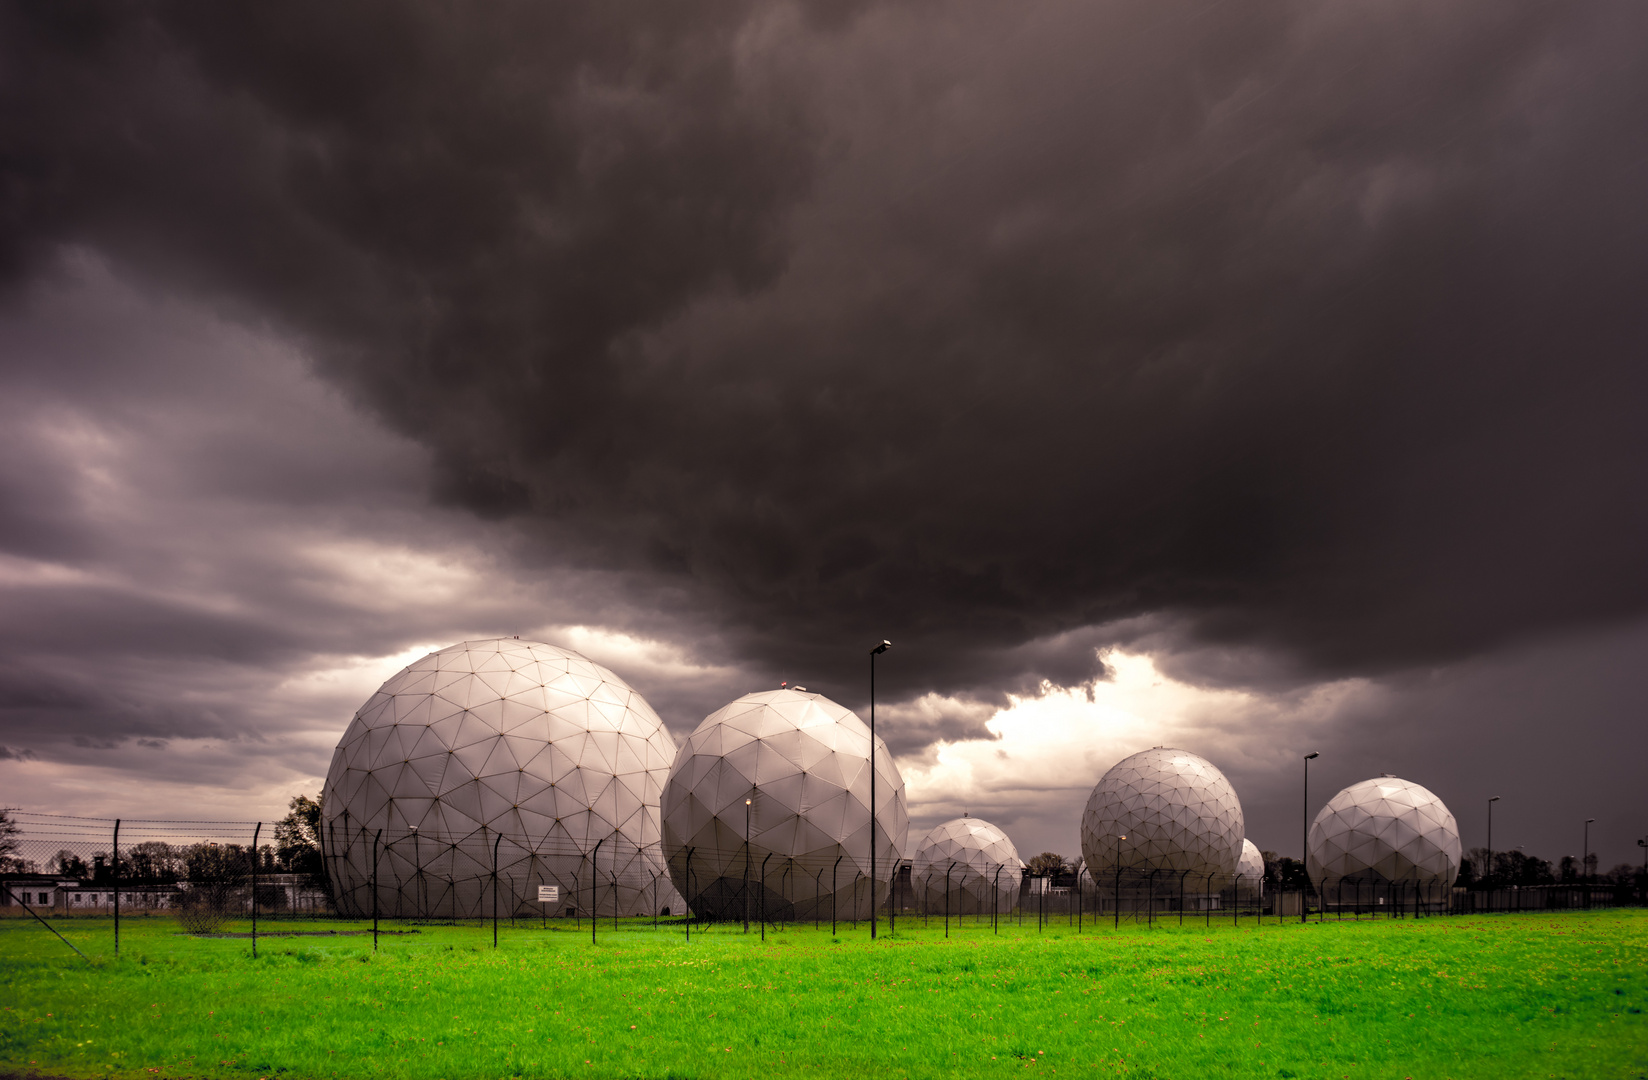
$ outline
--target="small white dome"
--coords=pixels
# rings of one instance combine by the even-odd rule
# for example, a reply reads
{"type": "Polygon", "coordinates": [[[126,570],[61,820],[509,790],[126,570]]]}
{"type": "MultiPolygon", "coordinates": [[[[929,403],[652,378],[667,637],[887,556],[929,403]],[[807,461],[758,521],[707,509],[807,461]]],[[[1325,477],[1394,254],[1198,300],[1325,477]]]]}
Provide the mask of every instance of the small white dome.
{"type": "Polygon", "coordinates": [[[1223,773],[1204,758],[1181,749],[1157,748],[1136,753],[1113,766],[1093,789],[1081,821],[1081,847],[1086,864],[1097,876],[1107,872],[1151,873],[1193,878],[1234,874],[1242,849],[1244,822],[1239,800],[1223,773]]]}
{"type": "Polygon", "coordinates": [[[870,732],[856,714],[819,694],[785,689],[748,694],[707,717],[681,746],[662,794],[663,852],[676,888],[687,897],[691,911],[710,918],[735,918],[765,910],[769,919],[867,918],[871,903],[883,900],[909,833],[903,780],[883,742],[876,738],[877,813],[875,883],[870,884],[870,732]]]}
{"type": "Polygon", "coordinates": [[[918,845],[912,863],[912,886],[920,891],[929,912],[945,911],[947,894],[951,914],[981,914],[1012,911],[1018,899],[1024,865],[1010,839],[996,826],[979,818],[965,817],[944,822],[928,832],[918,845]]]}
{"type": "Polygon", "coordinates": [[[1441,800],[1423,786],[1391,775],[1359,782],[1342,790],[1318,813],[1308,833],[1307,872],[1316,884],[1397,882],[1452,885],[1460,864],[1461,848],[1456,820],[1441,800]]]}
{"type": "Polygon", "coordinates": [[[1257,846],[1250,840],[1244,838],[1242,844],[1242,852],[1238,862],[1236,871],[1238,887],[1262,891],[1265,868],[1263,857],[1257,846]]]}

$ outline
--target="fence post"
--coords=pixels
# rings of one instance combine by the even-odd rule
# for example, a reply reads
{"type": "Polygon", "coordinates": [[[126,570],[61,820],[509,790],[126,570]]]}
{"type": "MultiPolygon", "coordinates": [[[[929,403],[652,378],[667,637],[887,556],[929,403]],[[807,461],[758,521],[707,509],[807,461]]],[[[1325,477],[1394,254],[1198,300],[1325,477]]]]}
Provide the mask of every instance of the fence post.
{"type": "Polygon", "coordinates": [[[999,877],[1003,866],[998,866],[993,877],[992,888],[992,901],[993,905],[992,916],[992,924],[993,932],[999,936],[999,877]]]}
{"type": "Polygon", "coordinates": [[[498,852],[502,837],[500,832],[495,838],[492,854],[491,877],[492,891],[492,900],[493,944],[495,950],[498,946],[498,891],[499,887],[498,868],[498,852]]]}
{"type": "Polygon", "coordinates": [[[837,885],[837,872],[839,864],[844,855],[838,855],[832,868],[832,888],[831,892],[832,902],[832,936],[836,936],[838,923],[837,900],[838,896],[837,885]]]}
{"type": "Polygon", "coordinates": [[[950,890],[950,875],[955,863],[953,862],[947,867],[945,879],[945,938],[949,939],[950,890]]]}
{"type": "Polygon", "coordinates": [[[339,895],[339,881],[335,863],[335,821],[325,822],[326,827],[323,834],[326,838],[324,845],[323,860],[323,868],[326,872],[328,889],[333,907],[333,914],[337,914],[339,895]]]}
{"type": "MultiPolygon", "coordinates": [[[[119,955],[120,908],[120,872],[119,849],[119,835],[121,820],[116,818],[114,828],[112,854],[112,860],[114,907],[114,951],[117,959],[119,955]]],[[[255,937],[254,939],[254,958],[255,956],[255,937]]]]}
{"type": "Polygon", "coordinates": [[[1077,871],[1075,877],[1076,905],[1076,924],[1078,937],[1081,932],[1084,901],[1084,895],[1082,883],[1082,876],[1083,866],[1078,863],[1077,871]]]}
{"type": "Polygon", "coordinates": [[[598,851],[605,838],[603,837],[592,850],[590,858],[590,874],[592,885],[592,945],[596,944],[596,933],[598,925],[598,898],[597,894],[598,884],[598,851]]]}
{"type": "Polygon", "coordinates": [[[690,846],[687,850],[685,869],[685,877],[687,888],[684,897],[686,908],[684,912],[686,928],[686,939],[689,944],[690,942],[692,916],[690,894],[691,890],[691,859],[695,849],[690,846]]]}
{"type": "Polygon", "coordinates": [[[372,893],[373,939],[374,955],[378,950],[379,920],[379,854],[383,829],[379,828],[374,836],[372,854],[372,877],[371,881],[372,893]]]}
{"type": "MultiPolygon", "coordinates": [[[[258,903],[258,844],[261,828],[261,821],[255,825],[251,851],[252,867],[251,879],[252,887],[252,959],[257,959],[257,937],[259,908],[258,903]]],[[[118,896],[116,908],[118,912],[118,896]]]]}
{"type": "MultiPolygon", "coordinates": [[[[901,860],[895,857],[892,862],[893,872],[889,884],[888,910],[889,926],[889,935],[896,936],[896,894],[901,860]]],[[[873,881],[872,883],[872,899],[873,897],[873,881]]],[[[872,822],[872,837],[874,827],[872,822]]]]}
{"type": "Polygon", "coordinates": [[[1119,905],[1121,868],[1118,855],[1118,860],[1115,874],[1114,897],[1113,928],[1119,930],[1119,921],[1120,903],[1119,905]]]}
{"type": "Polygon", "coordinates": [[[760,892],[758,914],[760,925],[761,941],[765,941],[766,918],[765,913],[765,873],[767,864],[773,853],[768,852],[763,861],[760,871],[760,892]]]}
{"type": "Polygon", "coordinates": [[[426,918],[425,910],[427,897],[423,877],[423,869],[421,863],[421,855],[418,831],[418,826],[410,826],[414,847],[414,895],[416,900],[419,919],[426,918]]]}

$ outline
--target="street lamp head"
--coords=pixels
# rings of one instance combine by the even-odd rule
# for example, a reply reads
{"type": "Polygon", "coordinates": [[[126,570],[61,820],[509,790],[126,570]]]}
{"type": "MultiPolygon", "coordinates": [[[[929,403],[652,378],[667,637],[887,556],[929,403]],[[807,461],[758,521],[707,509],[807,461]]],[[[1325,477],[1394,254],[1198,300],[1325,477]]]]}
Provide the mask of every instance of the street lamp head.
{"type": "Polygon", "coordinates": [[[752,799],[746,797],[745,804],[747,806],[752,805],[752,799]]]}
{"type": "Polygon", "coordinates": [[[1315,759],[1319,756],[1319,752],[1312,752],[1304,756],[1304,759],[1307,760],[1315,759]]]}
{"type": "Polygon", "coordinates": [[[1585,824],[1594,823],[1596,819],[1592,818],[1593,819],[1586,819],[1585,824]]]}
{"type": "Polygon", "coordinates": [[[878,655],[885,652],[892,647],[892,643],[888,640],[883,640],[871,650],[871,655],[878,655]]]}
{"type": "Polygon", "coordinates": [[[1496,801],[1500,801],[1500,796],[1494,796],[1487,800],[1491,803],[1496,801]]]}

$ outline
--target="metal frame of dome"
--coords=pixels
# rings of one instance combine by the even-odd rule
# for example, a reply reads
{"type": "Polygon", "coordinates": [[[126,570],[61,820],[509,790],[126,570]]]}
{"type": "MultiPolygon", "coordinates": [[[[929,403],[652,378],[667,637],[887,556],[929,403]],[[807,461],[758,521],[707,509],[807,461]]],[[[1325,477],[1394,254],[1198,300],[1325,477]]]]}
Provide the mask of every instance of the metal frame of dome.
{"type": "Polygon", "coordinates": [[[1259,849],[1251,840],[1244,838],[1242,842],[1242,850],[1237,864],[1235,885],[1242,890],[1262,894],[1264,890],[1264,882],[1265,866],[1263,857],[1259,849]]]}
{"type": "Polygon", "coordinates": [[[1233,876],[1242,850],[1244,820],[1239,800],[1224,774],[1204,758],[1184,750],[1160,747],[1133,754],[1109,769],[1092,790],[1081,819],[1080,833],[1083,858],[1095,876],[1118,872],[1190,879],[1210,879],[1233,876]]]}
{"type": "Polygon", "coordinates": [[[1384,776],[1355,783],[1340,791],[1318,812],[1308,832],[1307,871],[1316,885],[1407,883],[1451,886],[1460,866],[1461,846],[1456,820],[1441,799],[1422,785],[1393,776],[1384,776]]]}
{"type": "Polygon", "coordinates": [[[771,920],[868,917],[872,903],[883,903],[907,838],[908,821],[902,777],[881,739],[876,739],[876,775],[883,794],[878,803],[876,881],[870,886],[870,730],[854,713],[819,694],[789,688],[746,695],[708,716],[683,743],[663,790],[662,848],[674,884],[697,916],[713,919],[766,917],[771,920]]]}
{"type": "Polygon", "coordinates": [[[912,883],[919,883],[922,904],[930,912],[948,911],[954,915],[1006,913],[1015,909],[1021,890],[1024,864],[1012,842],[1000,828],[987,821],[970,816],[953,819],[935,826],[919,842],[912,860],[912,883]]]}
{"type": "Polygon", "coordinates": [[[559,886],[561,909],[636,916],[683,903],[671,888],[659,852],[659,797],[675,752],[673,740],[646,701],[613,672],[569,649],[510,638],[465,642],[425,655],[389,679],[356,714],[338,744],[323,789],[322,853],[338,905],[345,913],[466,918],[525,909],[538,914],[537,885],[559,886]]]}

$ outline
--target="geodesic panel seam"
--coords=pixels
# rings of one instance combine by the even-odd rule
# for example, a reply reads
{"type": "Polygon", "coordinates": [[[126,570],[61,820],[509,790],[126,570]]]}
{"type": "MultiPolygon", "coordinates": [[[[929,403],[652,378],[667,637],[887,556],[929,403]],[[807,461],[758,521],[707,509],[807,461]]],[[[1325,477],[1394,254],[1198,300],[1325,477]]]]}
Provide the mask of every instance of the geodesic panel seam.
{"type": "Polygon", "coordinates": [[[1460,865],[1461,847],[1455,818],[1438,797],[1421,785],[1394,777],[1383,777],[1355,783],[1335,795],[1316,816],[1307,836],[1307,871],[1314,882],[1380,883],[1395,882],[1451,885],[1460,865]]]}
{"type": "Polygon", "coordinates": [[[565,905],[627,915],[682,902],[669,887],[659,851],[659,796],[675,753],[672,739],[646,701],[611,671],[569,650],[533,641],[495,639],[463,643],[426,655],[386,681],[358,712],[338,743],[324,787],[323,844],[338,903],[344,911],[408,916],[469,917],[522,908],[537,913],[537,885],[559,885],[565,905]]]}
{"type": "Polygon", "coordinates": [[[870,735],[867,726],[849,710],[818,694],[785,689],[746,695],[707,717],[682,745],[662,794],[663,850],[673,882],[697,914],[710,918],[769,917],[789,920],[822,917],[860,918],[884,897],[909,831],[903,781],[882,740],[876,739],[877,810],[875,883],[870,883],[870,735]]]}
{"type": "Polygon", "coordinates": [[[926,910],[931,912],[948,911],[953,914],[976,914],[1013,911],[1020,893],[1023,866],[1015,847],[1003,831],[987,821],[965,816],[935,826],[919,843],[912,862],[912,881],[926,910]]]}
{"type": "Polygon", "coordinates": [[[1081,820],[1081,847],[1086,865],[1096,874],[1120,870],[1133,873],[1157,872],[1190,878],[1233,875],[1240,856],[1245,825],[1239,800],[1223,773],[1200,756],[1179,749],[1157,748],[1137,753],[1114,765],[1092,790],[1081,820]]]}

